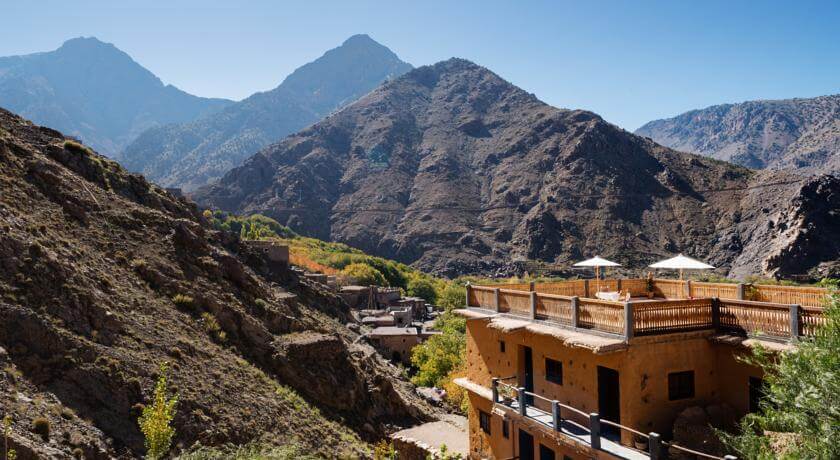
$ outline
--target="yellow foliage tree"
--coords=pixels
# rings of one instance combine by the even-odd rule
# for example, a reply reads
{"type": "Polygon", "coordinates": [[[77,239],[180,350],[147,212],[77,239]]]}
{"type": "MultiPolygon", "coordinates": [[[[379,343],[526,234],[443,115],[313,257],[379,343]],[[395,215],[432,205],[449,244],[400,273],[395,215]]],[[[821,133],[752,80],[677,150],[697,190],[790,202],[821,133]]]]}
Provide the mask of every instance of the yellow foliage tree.
{"type": "Polygon", "coordinates": [[[177,394],[171,397],[167,397],[167,381],[168,363],[160,365],[160,373],[155,387],[152,404],[145,407],[138,421],[145,438],[145,443],[147,450],[147,460],[158,460],[163,458],[170,448],[176,430],[170,425],[175,415],[175,408],[178,398],[177,394]]]}

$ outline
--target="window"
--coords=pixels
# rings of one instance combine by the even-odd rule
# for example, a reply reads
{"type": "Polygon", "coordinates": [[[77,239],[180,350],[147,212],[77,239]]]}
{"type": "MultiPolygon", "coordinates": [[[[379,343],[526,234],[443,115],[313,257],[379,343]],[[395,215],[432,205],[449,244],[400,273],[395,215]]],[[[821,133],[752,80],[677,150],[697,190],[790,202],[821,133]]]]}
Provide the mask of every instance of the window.
{"type": "Polygon", "coordinates": [[[499,342],[500,347],[500,351],[501,353],[505,353],[506,348],[505,346],[505,342],[501,340],[499,342]]]}
{"type": "Polygon", "coordinates": [[[749,377],[748,383],[749,391],[749,412],[757,412],[760,408],[760,402],[765,396],[764,382],[761,378],[753,377],[749,377]]]}
{"type": "Polygon", "coordinates": [[[694,397],[695,390],[694,387],[694,371],[685,371],[668,374],[668,382],[669,400],[689,399],[694,397]]]}
{"type": "Polygon", "coordinates": [[[491,434],[491,421],[490,414],[479,410],[479,420],[480,428],[487,434],[491,434]]]}
{"type": "Polygon", "coordinates": [[[539,456],[540,460],[555,460],[555,454],[553,450],[541,444],[540,445],[539,452],[539,456]]]}
{"type": "Polygon", "coordinates": [[[508,439],[510,434],[509,431],[509,424],[508,420],[504,420],[503,419],[502,424],[503,437],[507,439],[507,437],[508,439]]]}
{"type": "Polygon", "coordinates": [[[559,385],[563,385],[563,377],[562,362],[547,358],[546,357],[545,362],[546,380],[559,385]]]}

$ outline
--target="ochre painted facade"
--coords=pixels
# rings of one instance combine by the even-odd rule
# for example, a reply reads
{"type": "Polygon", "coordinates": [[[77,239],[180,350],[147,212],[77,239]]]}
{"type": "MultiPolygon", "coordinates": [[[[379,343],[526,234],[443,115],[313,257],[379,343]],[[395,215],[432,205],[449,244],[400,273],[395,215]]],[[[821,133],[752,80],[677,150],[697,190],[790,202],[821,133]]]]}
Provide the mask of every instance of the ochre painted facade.
{"type": "MultiPolygon", "coordinates": [[[[504,331],[490,327],[488,319],[468,319],[467,324],[467,379],[489,389],[492,377],[513,378],[505,381],[519,386],[524,384],[524,347],[530,347],[533,365],[533,393],[556,400],[585,412],[604,412],[599,408],[598,365],[618,371],[620,396],[620,420],[613,421],[645,433],[657,432],[667,439],[670,435],[675,418],[685,407],[721,403],[730,404],[739,416],[747,412],[749,405],[749,377],[761,377],[759,370],[736,360],[736,355],[744,352],[740,347],[712,342],[709,331],[681,333],[634,338],[622,349],[599,355],[588,349],[568,346],[556,337],[523,329],[504,331]],[[668,373],[694,371],[694,397],[669,401],[668,373]],[[545,358],[562,362],[562,385],[546,380],[545,358]]],[[[514,413],[509,414],[510,438],[502,437],[502,409],[497,406],[495,413],[488,397],[471,392],[470,437],[471,455],[476,458],[510,458],[515,456],[513,437],[517,435],[519,427],[533,422],[514,413]],[[491,415],[491,435],[486,435],[479,427],[479,410],[491,415]]],[[[538,459],[540,442],[554,450],[556,458],[589,458],[604,455],[567,439],[546,437],[546,433],[556,436],[547,426],[525,428],[535,439],[535,452],[538,459]]],[[[587,426],[588,422],[585,418],[564,412],[563,416],[587,426]]],[[[621,444],[630,445],[634,442],[630,433],[622,431],[621,444]]],[[[536,399],[535,406],[550,412],[549,404],[536,399]]]]}

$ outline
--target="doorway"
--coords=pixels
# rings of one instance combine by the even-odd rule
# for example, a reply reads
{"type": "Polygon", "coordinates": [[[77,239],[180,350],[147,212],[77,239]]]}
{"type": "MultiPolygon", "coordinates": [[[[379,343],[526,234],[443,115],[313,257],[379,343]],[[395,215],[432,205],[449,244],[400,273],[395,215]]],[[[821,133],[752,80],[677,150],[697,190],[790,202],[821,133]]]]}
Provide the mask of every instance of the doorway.
{"type": "MultiPolygon", "coordinates": [[[[522,376],[520,380],[520,386],[524,387],[527,392],[533,393],[534,389],[533,366],[533,353],[531,348],[526,346],[520,346],[523,365],[522,368],[522,376]]],[[[526,401],[528,405],[533,405],[534,401],[531,395],[526,396],[526,401]]]]}
{"type": "Polygon", "coordinates": [[[533,436],[520,428],[518,432],[519,442],[519,456],[520,460],[534,460],[534,441],[533,436]]]}
{"type": "MultiPolygon", "coordinates": [[[[620,423],[620,400],[619,371],[601,366],[597,366],[598,392],[598,408],[601,419],[606,419],[616,423],[620,423]]],[[[620,434],[617,428],[605,424],[601,426],[603,434],[612,436],[620,434]]]]}

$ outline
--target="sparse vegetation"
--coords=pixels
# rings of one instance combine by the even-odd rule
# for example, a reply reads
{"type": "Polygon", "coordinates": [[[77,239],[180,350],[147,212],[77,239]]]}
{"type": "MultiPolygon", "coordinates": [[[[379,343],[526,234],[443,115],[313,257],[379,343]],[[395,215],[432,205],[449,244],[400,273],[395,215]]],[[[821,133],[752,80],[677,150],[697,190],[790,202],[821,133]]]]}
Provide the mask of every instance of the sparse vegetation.
{"type": "Polygon", "coordinates": [[[447,398],[452,405],[465,412],[468,402],[463,391],[451,382],[463,373],[466,343],[465,331],[466,327],[466,320],[458,316],[449,309],[436,320],[436,327],[443,333],[433,336],[422,344],[415,347],[412,352],[411,362],[418,370],[411,382],[419,386],[428,386],[441,387],[447,389],[447,398]]]}
{"type": "Polygon", "coordinates": [[[160,366],[158,379],[155,386],[152,403],[144,408],[142,414],[137,421],[144,436],[147,453],[146,458],[150,460],[159,460],[168,452],[175,434],[175,430],[171,423],[175,415],[175,409],[178,399],[178,395],[168,396],[167,376],[169,364],[165,363],[160,366]]]}
{"type": "Polygon", "coordinates": [[[190,310],[194,307],[194,300],[191,296],[180,294],[176,294],[172,299],[173,303],[178,307],[183,309],[190,310]]]}
{"type": "Polygon", "coordinates": [[[373,455],[374,460],[395,460],[398,458],[397,453],[394,447],[393,443],[390,443],[384,440],[382,440],[375,445],[373,455]]]}
{"type": "Polygon", "coordinates": [[[744,360],[764,369],[765,396],[760,403],[760,412],[746,415],[741,422],[739,435],[720,434],[724,440],[739,453],[742,458],[753,459],[773,459],[777,458],[794,459],[840,459],[840,414],[840,338],[840,299],[836,290],[825,312],[827,322],[812,339],[803,339],[799,346],[792,351],[776,354],[760,348],[744,360]]]}
{"type": "Polygon", "coordinates": [[[67,150],[76,153],[84,155],[91,155],[93,154],[92,150],[80,143],[72,140],[64,140],[63,147],[67,150]]]}
{"type": "Polygon", "coordinates": [[[44,441],[48,441],[50,436],[51,425],[49,420],[44,417],[37,417],[32,420],[32,431],[41,436],[44,441]]]}
{"type": "Polygon", "coordinates": [[[204,312],[201,316],[203,324],[205,329],[211,336],[215,341],[222,343],[226,342],[227,338],[226,332],[222,330],[220,325],[218,321],[214,315],[208,312],[204,312]]]}
{"type": "Polygon", "coordinates": [[[3,425],[4,447],[4,460],[15,460],[17,456],[15,449],[10,449],[10,438],[11,434],[12,418],[10,415],[6,415],[3,419],[3,425]]]}
{"type": "Polygon", "coordinates": [[[314,460],[322,457],[309,454],[303,450],[299,445],[292,444],[281,446],[277,446],[255,442],[239,446],[208,447],[202,446],[196,446],[178,457],[179,460],[295,460],[299,459],[304,460],[314,460]]]}

